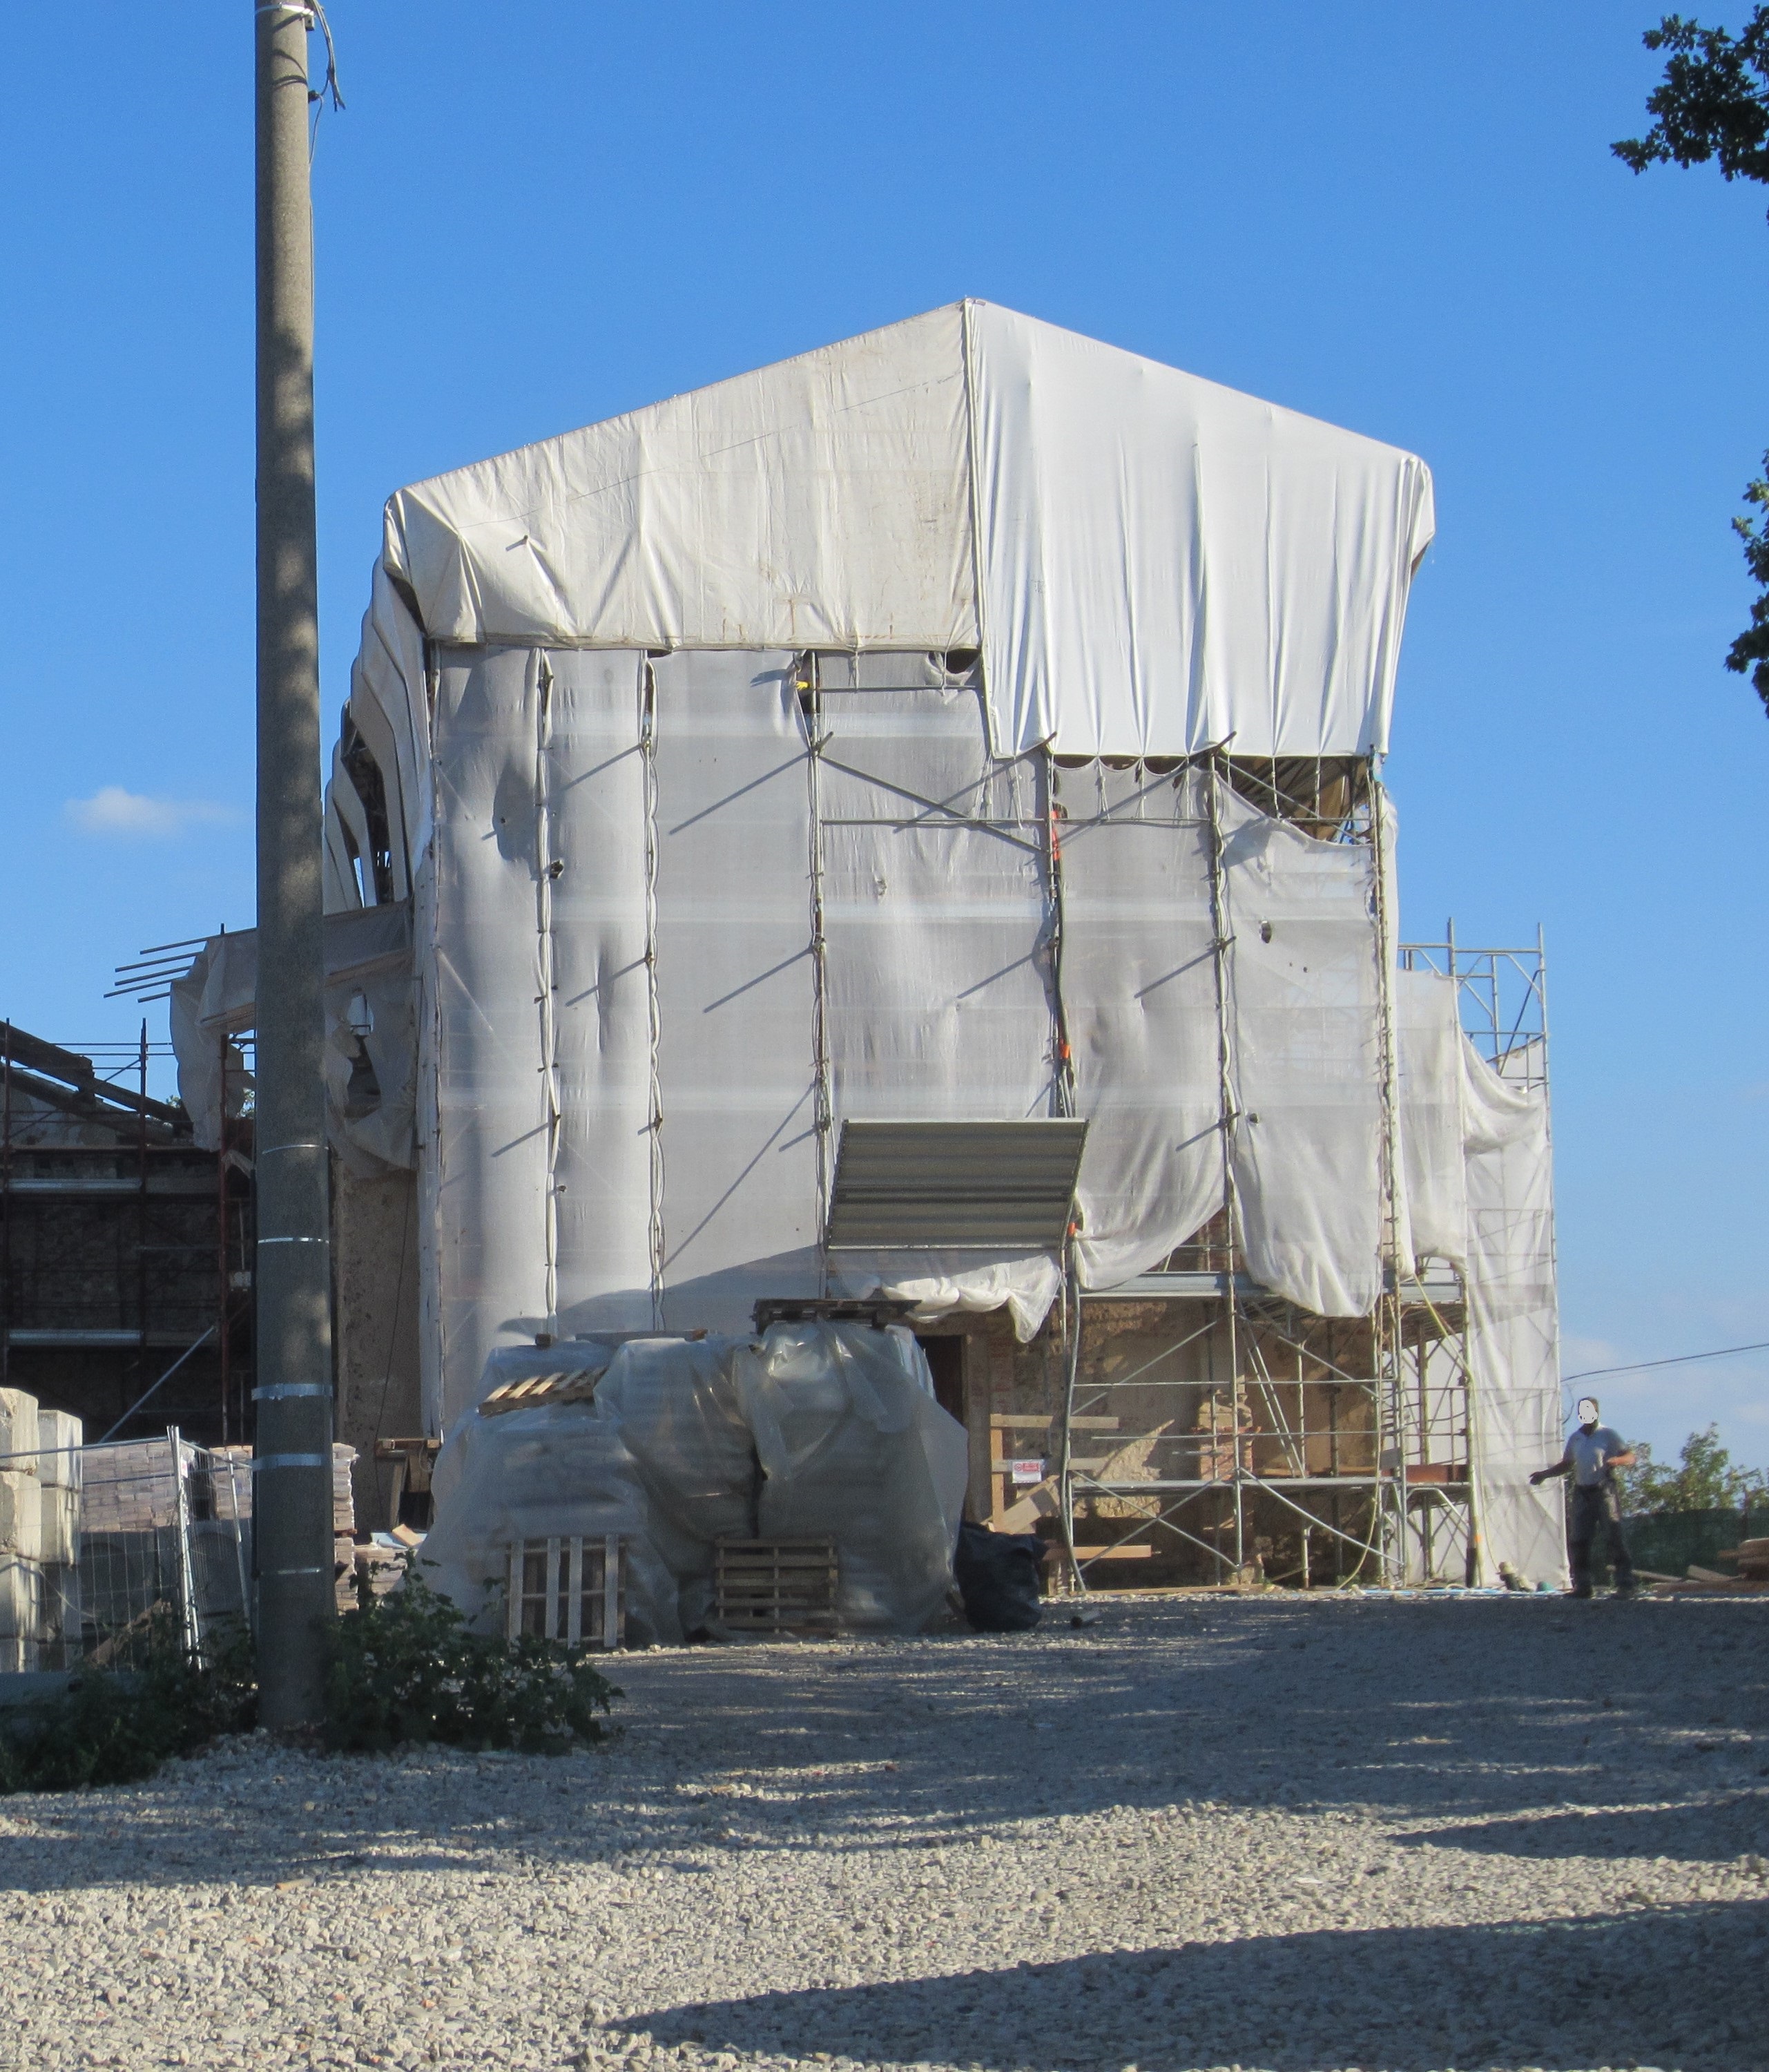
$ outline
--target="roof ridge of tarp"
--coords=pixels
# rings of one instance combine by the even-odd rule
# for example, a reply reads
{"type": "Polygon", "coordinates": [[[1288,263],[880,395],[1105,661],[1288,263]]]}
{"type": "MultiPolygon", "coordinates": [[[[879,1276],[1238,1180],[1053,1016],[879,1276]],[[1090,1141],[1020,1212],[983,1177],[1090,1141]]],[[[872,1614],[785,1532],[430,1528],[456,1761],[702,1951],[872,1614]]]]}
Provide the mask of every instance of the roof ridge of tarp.
{"type": "Polygon", "coordinates": [[[1434,525],[1429,471],[1404,450],[979,298],[967,298],[411,485],[388,501],[383,560],[432,640],[646,649],[982,649],[993,745],[1005,754],[1049,742],[1061,754],[1184,754],[1229,738],[1244,755],[1384,754],[1409,583],[1434,525]]]}

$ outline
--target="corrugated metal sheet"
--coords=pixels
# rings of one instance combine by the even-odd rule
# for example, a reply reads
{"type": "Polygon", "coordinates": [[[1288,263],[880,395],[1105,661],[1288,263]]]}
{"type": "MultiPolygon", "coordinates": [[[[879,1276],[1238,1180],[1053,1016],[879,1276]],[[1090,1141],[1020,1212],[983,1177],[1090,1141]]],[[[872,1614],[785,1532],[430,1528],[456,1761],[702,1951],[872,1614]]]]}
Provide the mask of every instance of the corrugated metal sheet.
{"type": "Polygon", "coordinates": [[[1083,1120],[1060,1119],[1023,1121],[848,1121],[843,1124],[831,1205],[827,1243],[843,1248],[1059,1248],[1065,1237],[1087,1125],[1083,1120]]]}

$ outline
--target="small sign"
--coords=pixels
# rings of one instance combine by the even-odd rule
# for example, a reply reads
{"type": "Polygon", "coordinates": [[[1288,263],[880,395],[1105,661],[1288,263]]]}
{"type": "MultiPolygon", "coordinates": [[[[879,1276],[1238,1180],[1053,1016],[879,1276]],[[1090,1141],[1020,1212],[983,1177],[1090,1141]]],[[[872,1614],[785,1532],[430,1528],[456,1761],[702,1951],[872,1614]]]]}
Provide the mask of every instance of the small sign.
{"type": "Polygon", "coordinates": [[[1046,1463],[1042,1458],[1012,1458],[1005,1462],[1013,1486],[1020,1486],[1038,1484],[1046,1479],[1046,1463]]]}

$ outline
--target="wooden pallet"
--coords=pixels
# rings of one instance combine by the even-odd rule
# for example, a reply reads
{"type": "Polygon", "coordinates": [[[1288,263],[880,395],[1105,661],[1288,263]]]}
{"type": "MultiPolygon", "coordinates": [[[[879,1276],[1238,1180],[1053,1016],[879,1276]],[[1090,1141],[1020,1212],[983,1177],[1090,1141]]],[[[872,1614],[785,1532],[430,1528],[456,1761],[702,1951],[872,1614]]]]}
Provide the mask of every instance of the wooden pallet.
{"type": "Polygon", "coordinates": [[[839,1564],[835,1543],[828,1539],[796,1538],[751,1540],[722,1540],[716,1543],[715,1558],[715,1612],[719,1622],[733,1631],[757,1633],[826,1632],[835,1629],[839,1564]]]}
{"type": "Polygon", "coordinates": [[[601,1537],[560,1536],[513,1543],[509,1548],[506,1608],[507,1635],[511,1642],[525,1634],[578,1646],[608,1650],[624,1644],[626,1563],[619,1535],[601,1537]]]}

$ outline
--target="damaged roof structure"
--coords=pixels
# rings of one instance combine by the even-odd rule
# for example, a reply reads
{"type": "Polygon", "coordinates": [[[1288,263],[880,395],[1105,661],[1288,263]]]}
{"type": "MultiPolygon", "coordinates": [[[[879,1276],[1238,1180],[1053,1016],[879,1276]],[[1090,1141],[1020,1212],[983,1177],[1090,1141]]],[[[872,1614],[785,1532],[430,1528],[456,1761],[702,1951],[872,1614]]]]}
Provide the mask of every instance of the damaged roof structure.
{"type": "MultiPolygon", "coordinates": [[[[1545,1024],[1465,1035],[1472,965],[1400,943],[1394,817],[1381,783],[1409,588],[1434,528],[1430,472],[1415,456],[994,306],[969,301],[401,490],[392,498],[327,794],[328,1074],[340,1182],[405,1190],[416,1288],[403,1309],[430,1433],[455,1428],[524,1345],[750,1332],[757,1305],[868,1298],[903,1304],[966,1441],[972,1514],[1047,1531],[1094,1580],[1495,1578],[1500,1560],[1539,1577],[1560,1572],[1558,1511],[1525,1480],[1559,1434],[1545,1024]]],[[[227,938],[174,993],[182,1085],[202,1128],[208,1050],[252,1014],[244,939],[227,938]]]]}

